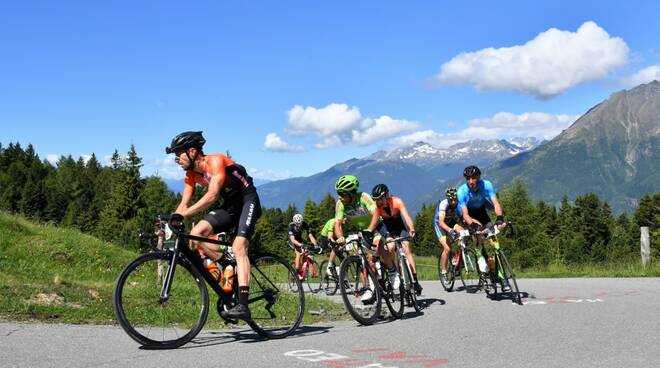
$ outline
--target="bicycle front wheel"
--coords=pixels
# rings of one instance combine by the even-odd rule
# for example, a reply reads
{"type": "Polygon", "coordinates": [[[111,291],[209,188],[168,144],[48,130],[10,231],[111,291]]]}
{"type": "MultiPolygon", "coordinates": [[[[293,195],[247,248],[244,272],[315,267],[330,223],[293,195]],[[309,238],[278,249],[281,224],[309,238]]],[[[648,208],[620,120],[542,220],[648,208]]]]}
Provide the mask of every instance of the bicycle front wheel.
{"type": "Polygon", "coordinates": [[[511,289],[510,292],[512,294],[512,298],[513,302],[517,304],[522,305],[521,295],[518,288],[517,281],[509,262],[504,252],[500,249],[498,252],[503,270],[504,277],[508,282],[511,289]]]}
{"type": "Polygon", "coordinates": [[[295,270],[285,259],[273,254],[264,254],[255,257],[251,264],[249,306],[252,318],[248,323],[253,330],[264,337],[272,339],[283,338],[292,334],[299,325],[303,317],[305,301],[302,286],[295,270]]]}
{"type": "Polygon", "coordinates": [[[197,269],[186,261],[179,259],[175,265],[172,264],[172,255],[162,252],[141,255],[123,269],[117,280],[113,295],[113,306],[118,322],[130,337],[145,347],[167,349],[182,346],[194,338],[202,328],[207,319],[209,302],[207,289],[204,280],[197,269]],[[160,296],[163,285],[162,279],[159,275],[159,265],[164,275],[175,270],[167,299],[160,296]]]}
{"type": "Polygon", "coordinates": [[[323,261],[320,266],[321,278],[319,289],[327,294],[325,295],[331,296],[335,294],[338,288],[337,279],[338,278],[334,264],[331,269],[331,274],[327,274],[327,261],[323,261]]]}
{"type": "Polygon", "coordinates": [[[405,295],[408,302],[408,306],[412,306],[416,312],[420,312],[421,307],[418,302],[417,297],[416,291],[414,285],[414,280],[413,278],[410,264],[408,262],[406,257],[400,257],[399,264],[403,274],[403,278],[402,283],[405,287],[405,295]]]}
{"type": "Polygon", "coordinates": [[[460,261],[463,262],[460,275],[461,281],[466,292],[471,293],[476,293],[479,289],[479,280],[480,280],[477,263],[477,255],[475,249],[468,248],[465,253],[465,257],[460,261]]]}
{"type": "MultiPolygon", "coordinates": [[[[398,289],[394,289],[392,284],[389,279],[389,274],[383,280],[385,286],[383,292],[383,297],[385,300],[388,308],[393,317],[398,318],[402,318],[405,302],[405,292],[404,283],[400,280],[401,281],[398,289]]],[[[400,273],[399,276],[400,279],[400,273]]]]}
{"type": "Polygon", "coordinates": [[[362,258],[355,256],[344,258],[340,267],[340,274],[339,278],[340,289],[343,301],[348,311],[355,320],[364,325],[371,325],[376,321],[380,314],[382,301],[379,289],[376,287],[377,283],[376,277],[368,265],[365,268],[362,263],[362,258]]]}
{"type": "Polygon", "coordinates": [[[317,261],[311,258],[307,262],[306,279],[306,283],[308,288],[311,293],[316,293],[320,290],[321,282],[321,270],[317,261]]]}

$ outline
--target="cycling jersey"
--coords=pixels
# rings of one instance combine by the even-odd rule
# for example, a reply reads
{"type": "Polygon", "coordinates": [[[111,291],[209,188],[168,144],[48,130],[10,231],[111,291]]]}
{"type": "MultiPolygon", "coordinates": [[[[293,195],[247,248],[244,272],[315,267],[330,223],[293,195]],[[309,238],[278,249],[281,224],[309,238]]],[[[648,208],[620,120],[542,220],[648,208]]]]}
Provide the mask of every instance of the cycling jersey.
{"type": "Polygon", "coordinates": [[[440,212],[445,212],[444,223],[451,228],[459,222],[458,207],[458,203],[456,207],[451,206],[448,199],[443,199],[445,200],[440,201],[436,209],[433,222],[436,234],[439,238],[446,235],[446,231],[439,226],[440,216],[440,212]]]}
{"type": "Polygon", "coordinates": [[[314,236],[314,232],[309,230],[311,229],[310,228],[308,224],[304,221],[300,224],[302,225],[298,226],[293,222],[291,222],[288,226],[288,233],[287,240],[291,241],[290,240],[290,236],[294,236],[294,238],[297,242],[302,243],[303,241],[302,235],[303,231],[306,231],[309,235],[310,233],[314,236]]]}
{"type": "Polygon", "coordinates": [[[492,209],[494,208],[494,206],[491,198],[496,196],[494,188],[491,182],[487,180],[479,180],[477,184],[477,191],[472,191],[466,183],[460,186],[457,193],[458,199],[458,212],[461,217],[463,208],[474,209],[485,207],[492,209]]]}
{"type": "Polygon", "coordinates": [[[261,213],[260,201],[252,179],[247,173],[244,167],[238,164],[228,157],[221,154],[213,154],[204,156],[206,166],[203,172],[187,171],[184,181],[184,186],[194,186],[198,184],[204,187],[208,187],[212,177],[224,172],[224,181],[220,190],[218,204],[204,219],[212,225],[214,232],[226,231],[229,227],[237,227],[237,235],[250,239],[254,231],[255,224],[261,213]]]}
{"type": "Polygon", "coordinates": [[[477,182],[477,191],[472,191],[466,183],[460,186],[457,193],[458,199],[458,211],[460,216],[462,217],[463,208],[467,208],[469,216],[478,221],[483,225],[485,225],[491,221],[485,208],[494,209],[492,198],[496,196],[494,188],[490,181],[481,179],[477,182]]]}
{"type": "Polygon", "coordinates": [[[357,231],[365,229],[369,226],[371,220],[372,214],[376,207],[376,204],[368,193],[362,191],[358,201],[345,206],[340,199],[336,201],[335,220],[342,221],[344,233],[351,231],[357,231]]]}
{"type": "Polygon", "coordinates": [[[394,236],[406,236],[407,232],[404,234],[401,233],[406,230],[405,224],[401,215],[401,211],[405,206],[404,202],[398,197],[394,196],[386,197],[387,205],[383,207],[376,207],[375,211],[378,216],[380,216],[388,233],[394,236]]]}
{"type": "Polygon", "coordinates": [[[334,232],[335,219],[333,218],[326,222],[320,233],[321,237],[325,238],[330,232],[334,232]]]}

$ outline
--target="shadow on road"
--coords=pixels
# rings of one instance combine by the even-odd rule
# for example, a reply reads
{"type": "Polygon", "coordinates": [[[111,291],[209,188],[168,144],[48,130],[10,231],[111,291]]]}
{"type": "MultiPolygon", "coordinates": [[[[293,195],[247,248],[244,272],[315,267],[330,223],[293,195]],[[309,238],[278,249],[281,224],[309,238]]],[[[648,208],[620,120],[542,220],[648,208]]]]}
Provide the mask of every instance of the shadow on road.
{"type": "MultiPolygon", "coordinates": [[[[186,349],[201,348],[237,342],[242,343],[255,343],[269,340],[259,335],[250,328],[246,328],[241,330],[221,331],[204,331],[189,343],[177,349],[186,349]]],[[[328,333],[332,326],[322,326],[317,325],[313,326],[301,326],[291,335],[285,338],[290,339],[328,333]]],[[[152,350],[148,348],[140,347],[141,350],[152,350]]]]}

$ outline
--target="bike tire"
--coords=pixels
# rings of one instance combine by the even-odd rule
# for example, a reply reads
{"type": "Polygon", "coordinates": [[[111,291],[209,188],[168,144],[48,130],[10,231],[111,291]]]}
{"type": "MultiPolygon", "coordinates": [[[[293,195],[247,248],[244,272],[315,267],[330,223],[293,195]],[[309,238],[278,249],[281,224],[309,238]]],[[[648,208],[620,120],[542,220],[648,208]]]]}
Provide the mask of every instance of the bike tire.
{"type": "Polygon", "coordinates": [[[439,278],[443,287],[445,291],[450,292],[453,290],[455,279],[455,272],[456,266],[454,266],[452,262],[453,258],[453,254],[450,253],[449,256],[447,268],[447,280],[444,280],[442,276],[442,264],[441,255],[438,259],[438,270],[439,278]]]}
{"type": "Polygon", "coordinates": [[[179,347],[190,341],[200,332],[206,321],[209,310],[209,300],[207,288],[203,278],[197,269],[184,259],[177,258],[174,275],[170,288],[169,298],[164,301],[160,300],[162,286],[158,284],[158,264],[163,265],[165,275],[172,265],[172,253],[154,252],[139,256],[122,270],[116,282],[113,294],[113,307],[119,324],[130,337],[144,347],[156,349],[170,349],[179,347]]]}
{"type": "Polygon", "coordinates": [[[401,281],[398,290],[394,290],[389,278],[389,272],[387,272],[383,279],[384,288],[383,293],[383,298],[386,302],[386,304],[392,316],[398,319],[402,318],[405,305],[405,290],[402,282],[401,281]]]}
{"type": "Polygon", "coordinates": [[[254,256],[251,261],[249,306],[251,313],[251,319],[247,322],[253,330],[263,337],[270,339],[279,339],[291,335],[301,323],[304,314],[305,304],[305,297],[301,281],[297,277],[297,273],[287,260],[274,254],[265,253],[254,256]],[[294,279],[295,287],[289,287],[291,276],[296,276],[294,279]]]}
{"type": "Polygon", "coordinates": [[[522,305],[522,298],[518,288],[517,281],[509,262],[503,250],[499,248],[498,253],[502,262],[502,266],[504,273],[504,277],[508,280],[511,291],[513,302],[517,304],[522,305]]]}
{"type": "Polygon", "coordinates": [[[399,263],[401,268],[403,272],[405,287],[405,294],[410,306],[413,307],[416,312],[421,312],[421,307],[417,299],[416,291],[414,285],[414,280],[412,275],[412,271],[411,267],[406,258],[401,257],[399,263]]]}
{"type": "Polygon", "coordinates": [[[336,270],[333,267],[331,275],[328,275],[326,271],[327,267],[328,261],[323,261],[320,266],[320,272],[322,273],[321,278],[320,285],[319,289],[329,296],[335,295],[337,291],[338,287],[336,270]]]}
{"type": "Polygon", "coordinates": [[[307,265],[305,278],[308,290],[312,293],[317,293],[320,289],[322,279],[321,274],[322,276],[321,269],[318,263],[315,259],[309,258],[307,265]]]}
{"type": "Polygon", "coordinates": [[[377,285],[377,279],[369,266],[363,267],[361,258],[357,256],[351,256],[344,259],[341,264],[340,269],[340,288],[342,299],[347,310],[356,321],[363,325],[373,325],[380,315],[382,303],[380,291],[377,285]],[[361,298],[369,289],[372,293],[372,298],[370,302],[362,303],[361,298]]]}
{"type": "Polygon", "coordinates": [[[467,248],[465,254],[465,258],[461,257],[462,267],[460,275],[461,281],[463,285],[465,291],[469,293],[475,293],[479,290],[480,286],[480,280],[477,263],[477,255],[475,250],[471,248],[467,248]]]}

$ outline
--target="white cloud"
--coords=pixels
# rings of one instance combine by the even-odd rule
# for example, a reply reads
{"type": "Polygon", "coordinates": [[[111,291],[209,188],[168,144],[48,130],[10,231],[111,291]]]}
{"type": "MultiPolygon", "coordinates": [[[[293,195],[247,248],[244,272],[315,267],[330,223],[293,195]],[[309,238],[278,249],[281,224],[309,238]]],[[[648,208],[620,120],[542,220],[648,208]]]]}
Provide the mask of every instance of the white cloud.
{"type": "Polygon", "coordinates": [[[620,82],[625,88],[630,88],[656,80],[660,81],[660,65],[653,65],[640,70],[636,73],[625,78],[622,78],[620,82]]]}
{"type": "Polygon", "coordinates": [[[539,112],[524,113],[519,115],[507,112],[499,112],[491,117],[474,119],[467,122],[470,127],[487,129],[494,132],[498,136],[537,137],[537,138],[550,139],[561,133],[561,131],[569,126],[579,118],[579,116],[569,115],[564,114],[556,115],[539,112]]]}
{"type": "Polygon", "coordinates": [[[56,154],[48,154],[46,157],[46,159],[50,164],[55,165],[56,165],[59,160],[61,156],[56,154]]]}
{"type": "Polygon", "coordinates": [[[450,85],[457,84],[472,84],[479,90],[489,91],[494,90],[510,90],[529,94],[542,99],[551,98],[578,84],[604,78],[613,70],[627,63],[629,49],[624,40],[618,37],[612,37],[594,22],[588,20],[576,32],[564,31],[553,28],[541,33],[523,45],[499,48],[488,48],[473,52],[461,53],[442,65],[440,72],[435,78],[442,84],[450,85]]]}
{"type": "Polygon", "coordinates": [[[394,119],[384,115],[377,118],[363,117],[357,107],[350,107],[345,104],[332,103],[322,108],[295,106],[287,112],[288,118],[288,124],[285,130],[292,135],[314,135],[319,139],[315,146],[319,149],[351,143],[362,146],[369,145],[380,140],[388,139],[402,132],[418,129],[420,124],[411,121],[394,119]]]}
{"type": "Polygon", "coordinates": [[[141,173],[143,176],[156,175],[163,179],[179,179],[183,180],[185,173],[181,168],[174,160],[174,155],[170,154],[160,158],[147,161],[145,161],[144,165],[141,169],[141,173]]]}
{"type": "Polygon", "coordinates": [[[533,137],[550,140],[575,121],[580,116],[566,115],[555,115],[537,112],[525,113],[517,115],[509,112],[500,112],[490,117],[469,120],[467,128],[459,132],[444,134],[429,130],[415,132],[411,134],[399,137],[394,140],[394,145],[407,145],[419,141],[423,141],[444,149],[454,144],[476,139],[497,139],[517,137],[533,137]]]}
{"type": "Polygon", "coordinates": [[[280,137],[275,133],[270,133],[265,137],[264,147],[266,150],[278,152],[300,152],[305,150],[302,146],[292,145],[286,142],[280,137]]]}

